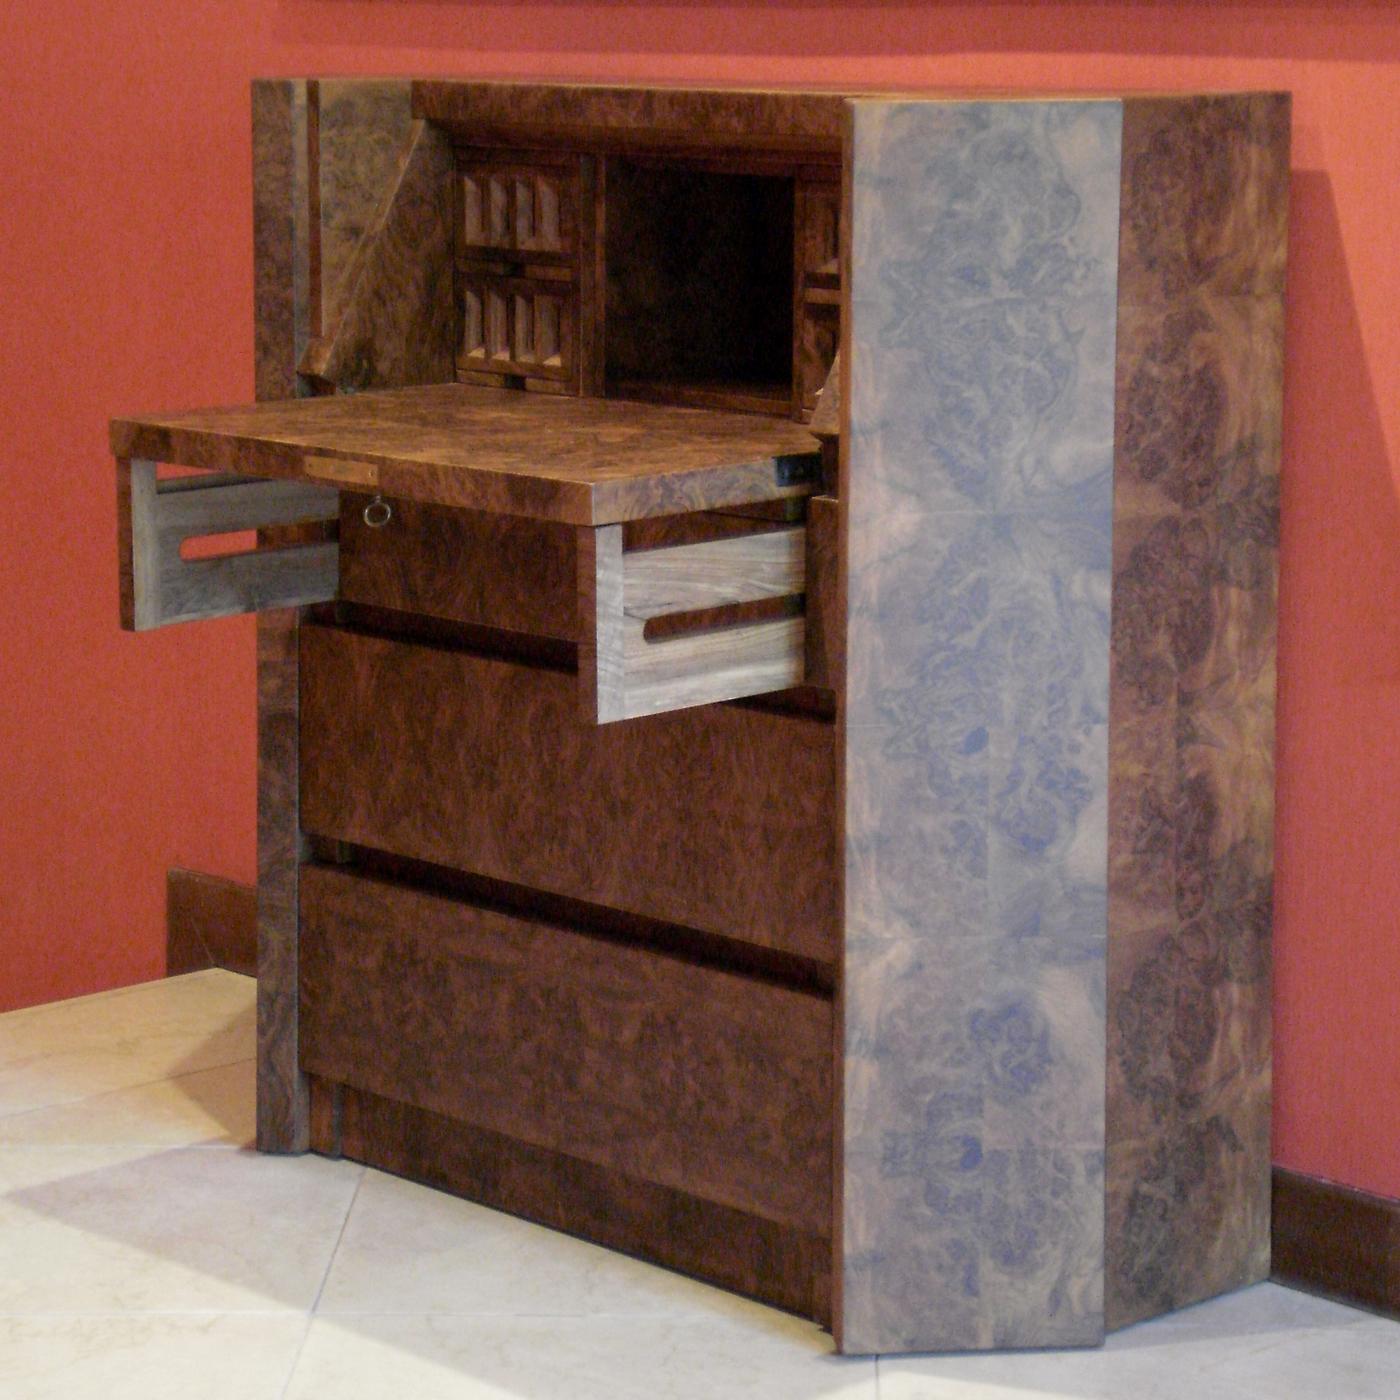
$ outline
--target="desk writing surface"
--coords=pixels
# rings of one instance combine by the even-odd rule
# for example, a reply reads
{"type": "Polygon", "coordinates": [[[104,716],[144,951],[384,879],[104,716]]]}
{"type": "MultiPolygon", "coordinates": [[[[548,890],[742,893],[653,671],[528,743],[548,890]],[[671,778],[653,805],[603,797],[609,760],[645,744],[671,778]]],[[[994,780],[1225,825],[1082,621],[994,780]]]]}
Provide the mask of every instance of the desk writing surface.
{"type": "Polygon", "coordinates": [[[817,488],[817,442],[803,426],[788,419],[663,405],[446,384],[351,395],[300,399],[117,420],[112,424],[112,451],[121,458],[143,458],[189,467],[334,481],[339,463],[361,472],[340,482],[394,496],[585,526],[805,495],[817,488]]]}

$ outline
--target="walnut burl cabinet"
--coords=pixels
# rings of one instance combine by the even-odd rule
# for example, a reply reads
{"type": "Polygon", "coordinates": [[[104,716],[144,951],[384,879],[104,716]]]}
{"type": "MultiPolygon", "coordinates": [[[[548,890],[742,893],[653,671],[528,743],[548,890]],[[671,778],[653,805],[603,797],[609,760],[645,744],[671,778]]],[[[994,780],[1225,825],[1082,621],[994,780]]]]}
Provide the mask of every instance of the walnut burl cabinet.
{"type": "Polygon", "coordinates": [[[257,403],[116,421],[124,622],[132,629],[251,610],[259,619],[259,1146],[340,1154],[575,1233],[821,1320],[848,1352],[1094,1345],[1108,1330],[1266,1276],[1268,1263],[1272,772],[1277,516],[1289,102],[1280,94],[988,99],[443,82],[266,81],[253,85],[257,403]],[[254,531],[257,546],[223,554],[185,542],[254,531]]]}

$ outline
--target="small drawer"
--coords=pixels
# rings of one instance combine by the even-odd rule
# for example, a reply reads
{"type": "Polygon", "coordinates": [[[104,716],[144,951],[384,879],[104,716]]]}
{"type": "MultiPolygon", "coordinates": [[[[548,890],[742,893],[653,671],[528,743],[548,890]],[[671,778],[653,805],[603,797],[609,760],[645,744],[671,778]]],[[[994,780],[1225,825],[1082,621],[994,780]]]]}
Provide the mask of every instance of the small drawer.
{"type": "Polygon", "coordinates": [[[455,361],[458,373],[518,376],[574,385],[578,369],[577,346],[578,295],[572,283],[546,279],[463,272],[460,277],[462,338],[455,361]]]}
{"type": "Polygon", "coordinates": [[[460,221],[457,237],[459,256],[487,257],[504,255],[533,261],[571,260],[576,252],[580,179],[578,160],[566,164],[521,162],[470,161],[461,167],[459,175],[460,221]]]}
{"type": "Polygon", "coordinates": [[[362,634],[336,627],[305,624],[301,630],[301,821],[309,833],[528,887],[833,965],[837,957],[836,736],[832,723],[812,716],[717,705],[600,727],[580,714],[574,673],[362,634]]]}
{"type": "Polygon", "coordinates": [[[399,500],[391,501],[388,521],[375,526],[366,523],[379,517],[366,512],[371,496],[345,492],[340,509],[340,597],[345,601],[573,642],[578,636],[575,529],[558,523],[399,500]]]}
{"type": "Polygon", "coordinates": [[[830,1222],[832,1102],[832,1003],[820,994],[794,990],[331,868],[307,867],[301,877],[300,1055],[307,1072],[823,1236],[830,1222]]]}

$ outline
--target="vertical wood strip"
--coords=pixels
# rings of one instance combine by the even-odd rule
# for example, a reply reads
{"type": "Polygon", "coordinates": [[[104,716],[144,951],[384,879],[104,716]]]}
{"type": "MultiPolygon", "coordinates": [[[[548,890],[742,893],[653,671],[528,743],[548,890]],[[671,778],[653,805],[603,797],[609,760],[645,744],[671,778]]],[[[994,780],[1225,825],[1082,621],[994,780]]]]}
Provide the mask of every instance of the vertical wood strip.
{"type": "Polygon", "coordinates": [[[287,398],[297,393],[296,361],[305,333],[305,274],[304,261],[307,140],[305,83],[280,80],[265,80],[252,83],[255,384],[258,399],[287,398]]]}
{"type": "Polygon", "coordinates": [[[1107,1310],[1110,1327],[1124,1325],[1268,1276],[1270,1109],[1270,933],[1272,898],[1273,742],[1284,271],[1288,188],[1288,98],[1278,94],[1125,101],[1119,282],[1109,824],[1107,1310]]]}
{"type": "Polygon", "coordinates": [[[849,576],[845,713],[845,842],[843,1350],[861,1352],[1084,1345],[1102,1337],[1105,875],[1113,372],[1121,119],[1119,102],[858,103],[854,104],[851,273],[847,306],[849,576]]]}
{"type": "Polygon", "coordinates": [[[299,1065],[298,987],[299,979],[299,869],[304,845],[299,822],[298,778],[299,774],[299,609],[286,609],[260,614],[258,633],[258,1037],[257,1147],[264,1152],[299,1153],[309,1148],[310,1103],[306,1079],[299,1065]]]}
{"type": "MultiPolygon", "coordinates": [[[[297,1009],[298,903],[297,879],[301,848],[298,813],[297,660],[299,611],[290,609],[258,615],[258,888],[257,901],[258,1017],[257,1146],[265,1152],[305,1152],[309,1138],[309,1094],[298,1064],[297,1009]]],[[[310,318],[313,250],[319,244],[319,227],[313,227],[311,189],[317,162],[317,125],[307,82],[263,81],[252,86],[255,211],[255,390],[259,401],[294,397],[302,388],[295,367],[313,327],[310,318]]]]}
{"type": "Polygon", "coordinates": [[[321,83],[315,79],[305,82],[306,215],[307,239],[306,327],[308,336],[319,336],[325,333],[325,298],[323,260],[321,141],[321,83]]]}

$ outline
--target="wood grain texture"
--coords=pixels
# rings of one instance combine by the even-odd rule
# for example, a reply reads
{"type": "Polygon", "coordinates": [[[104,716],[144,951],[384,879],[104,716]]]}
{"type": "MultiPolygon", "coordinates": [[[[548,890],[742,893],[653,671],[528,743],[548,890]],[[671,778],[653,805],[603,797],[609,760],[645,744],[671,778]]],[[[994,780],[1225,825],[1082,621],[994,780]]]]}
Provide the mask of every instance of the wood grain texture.
{"type": "Polygon", "coordinates": [[[805,678],[809,685],[839,690],[844,686],[843,664],[845,611],[839,576],[841,505],[835,497],[815,496],[808,501],[805,609],[805,678]]]}
{"type": "Polygon", "coordinates": [[[597,727],[580,715],[574,674],[312,626],[303,634],[303,823],[312,832],[832,962],[836,955],[833,807],[834,732],[821,720],[725,705],[597,727]]]}
{"type": "Polygon", "coordinates": [[[648,88],[421,79],[413,84],[414,115],[449,126],[457,135],[477,143],[528,146],[581,144],[612,149],[699,149],[711,154],[726,149],[800,152],[812,159],[840,160],[843,96],[839,93],[723,90],[696,88],[648,88]]]}
{"type": "Polygon", "coordinates": [[[840,437],[841,431],[841,384],[839,349],[833,357],[817,397],[808,429],[822,441],[840,437]]]}
{"type": "Polygon", "coordinates": [[[155,462],[121,460],[118,465],[119,570],[122,626],[137,631],[183,622],[325,601],[335,596],[337,581],[337,545],[323,540],[255,548],[240,553],[185,559],[181,548],[188,540],[333,518],[338,508],[335,493],[306,483],[250,480],[232,473],[157,480],[155,462]]]}
{"type": "Polygon", "coordinates": [[[113,455],[273,477],[304,476],[306,454],[377,463],[381,491],[393,497],[590,525],[811,494],[817,467],[816,442],[801,426],[786,420],[685,408],[539,395],[449,384],[113,421],[113,455]]]}
{"type": "MultiPolygon", "coordinates": [[[[324,333],[309,340],[298,367],[308,378],[341,391],[440,383],[452,379],[458,321],[453,296],[452,235],[452,148],[445,135],[419,121],[410,129],[395,171],[375,213],[346,263],[323,317],[324,333]]],[[[321,270],[327,276],[324,244],[321,270]]]]}
{"type": "Polygon", "coordinates": [[[210,968],[221,968],[248,976],[256,976],[257,952],[256,889],[251,886],[210,874],[173,867],[166,872],[166,976],[175,976],[210,968]]]}
{"type": "Polygon", "coordinates": [[[1328,1181],[1277,1168],[1272,1175],[1272,1277],[1277,1281],[1400,1318],[1400,1201],[1369,1194],[1328,1181]]]}
{"type": "Polygon", "coordinates": [[[821,1230],[830,1214],[830,1000],[326,867],[308,866],[302,871],[301,1059],[304,1070],[807,1231],[821,1230]]]}
{"type": "Polygon", "coordinates": [[[847,476],[840,491],[849,515],[845,764],[844,1197],[838,1333],[843,1350],[859,1352],[1089,1344],[1102,1338],[1105,869],[1113,359],[1121,110],[1116,102],[861,103],[854,104],[846,384],[850,392],[847,476]]]}
{"type": "Polygon", "coordinates": [[[1287,215],[1288,100],[1282,95],[1126,101],[1122,179],[1111,688],[1107,1224],[1109,1325],[1127,1324],[1267,1276],[1269,1249],[1270,1097],[1270,956],[1276,600],[1284,271],[1287,215]]]}
{"type": "Polygon", "coordinates": [[[267,1153],[301,1153],[309,1146],[309,1094],[299,1063],[298,979],[299,953],[298,884],[303,845],[298,814],[299,730],[299,609],[286,609],[260,614],[258,632],[258,830],[257,1147],[267,1153]]]}
{"type": "Polygon", "coordinates": [[[571,641],[580,633],[575,595],[575,528],[549,522],[395,500],[391,522],[379,529],[367,527],[362,514],[371,497],[346,491],[342,493],[340,519],[340,596],[347,601],[571,641]]]}
{"type": "Polygon", "coordinates": [[[579,652],[584,711],[602,723],[783,690],[803,682],[805,670],[804,619],[798,614],[805,582],[806,554],[805,529],[795,526],[624,552],[621,525],[596,530],[580,549],[580,630],[594,634],[579,652]],[[743,606],[761,602],[781,603],[767,619],[743,606]]]}
{"type": "Polygon", "coordinates": [[[306,82],[261,79],[252,84],[254,288],[254,361],[257,395],[260,399],[289,398],[297,392],[296,365],[309,331],[307,291],[307,179],[306,82]]]}
{"type": "Polygon", "coordinates": [[[353,293],[362,243],[372,235],[382,215],[386,194],[394,187],[412,124],[410,82],[399,79],[321,79],[316,81],[317,256],[319,313],[310,333],[323,337],[340,324],[348,297],[353,293]]]}
{"type": "Polygon", "coordinates": [[[554,1152],[395,1101],[348,1088],[343,1093],[343,1150],[347,1156],[703,1279],[824,1323],[829,1319],[829,1242],[824,1235],[800,1231],[562,1153],[554,1152]]]}
{"type": "MultiPolygon", "coordinates": [[[[302,847],[297,812],[297,609],[282,609],[257,616],[258,727],[257,1054],[257,1146],[266,1152],[305,1152],[309,1138],[309,1097],[297,1064],[297,871],[302,847]]],[[[312,328],[312,249],[320,243],[319,189],[317,121],[319,108],[305,81],[253,83],[255,392],[259,402],[287,399],[304,389],[295,368],[312,328]]]]}

